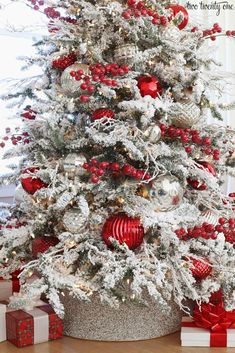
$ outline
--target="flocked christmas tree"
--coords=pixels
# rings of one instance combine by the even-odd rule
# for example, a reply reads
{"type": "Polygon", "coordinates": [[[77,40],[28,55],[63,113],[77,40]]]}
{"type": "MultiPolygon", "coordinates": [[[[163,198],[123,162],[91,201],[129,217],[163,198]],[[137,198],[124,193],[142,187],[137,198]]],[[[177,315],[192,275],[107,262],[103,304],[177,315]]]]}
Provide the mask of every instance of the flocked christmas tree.
{"type": "MultiPolygon", "coordinates": [[[[234,194],[224,195],[221,189],[223,175],[233,174],[234,131],[226,127],[207,124],[208,115],[221,119],[223,110],[233,108],[234,104],[226,105],[220,99],[223,88],[220,81],[223,77],[213,56],[213,40],[224,33],[217,23],[209,31],[192,24],[184,7],[166,0],[128,1],[97,0],[43,1],[31,0],[26,4],[48,16],[49,36],[36,44],[38,56],[25,60],[28,66],[37,63],[45,70],[43,77],[25,80],[5,97],[18,107],[18,117],[25,123],[20,131],[13,133],[8,129],[5,139],[10,138],[15,146],[5,156],[23,155],[20,166],[9,176],[2,177],[2,183],[16,181],[18,185],[15,200],[16,205],[11,209],[11,217],[2,225],[0,241],[1,276],[6,276],[23,266],[21,277],[23,288],[30,297],[44,292],[59,313],[64,313],[59,297],[64,290],[81,300],[92,299],[93,293],[112,306],[118,306],[121,301],[141,301],[143,292],[147,291],[165,310],[170,299],[183,308],[186,299],[207,302],[212,294],[222,288],[227,309],[235,308],[235,245],[234,194]],[[23,284],[34,272],[40,277],[33,282],[23,284]]],[[[227,36],[234,36],[234,32],[228,31],[227,36]]]]}

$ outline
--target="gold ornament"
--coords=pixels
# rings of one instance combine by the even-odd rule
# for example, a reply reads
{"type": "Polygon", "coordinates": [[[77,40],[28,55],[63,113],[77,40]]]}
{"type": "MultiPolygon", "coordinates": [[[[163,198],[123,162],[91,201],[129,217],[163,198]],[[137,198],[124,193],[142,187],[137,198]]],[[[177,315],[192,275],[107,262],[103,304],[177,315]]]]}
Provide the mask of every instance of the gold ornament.
{"type": "Polygon", "coordinates": [[[139,186],[136,193],[137,195],[147,199],[149,198],[149,194],[150,188],[148,185],[144,184],[143,184],[139,186]]]}
{"type": "Polygon", "coordinates": [[[121,196],[118,196],[116,200],[115,201],[115,202],[117,206],[121,206],[125,203],[125,199],[121,196]]]}
{"type": "Polygon", "coordinates": [[[77,81],[75,78],[70,75],[71,71],[75,71],[82,70],[86,76],[90,74],[89,66],[88,65],[76,62],[72,65],[66,68],[63,72],[61,76],[61,86],[64,92],[68,94],[72,94],[73,95],[77,93],[81,93],[82,91],[80,87],[81,83],[81,81],[77,81]]]}
{"type": "Polygon", "coordinates": [[[171,121],[175,126],[183,128],[191,127],[197,123],[199,122],[201,112],[199,107],[194,103],[187,100],[182,100],[181,102],[175,103],[171,106],[171,109],[170,113],[171,121]]]}
{"type": "Polygon", "coordinates": [[[138,49],[136,45],[132,44],[123,44],[115,49],[114,52],[114,61],[120,64],[125,64],[132,65],[134,62],[134,60],[138,51],[138,49]]]}

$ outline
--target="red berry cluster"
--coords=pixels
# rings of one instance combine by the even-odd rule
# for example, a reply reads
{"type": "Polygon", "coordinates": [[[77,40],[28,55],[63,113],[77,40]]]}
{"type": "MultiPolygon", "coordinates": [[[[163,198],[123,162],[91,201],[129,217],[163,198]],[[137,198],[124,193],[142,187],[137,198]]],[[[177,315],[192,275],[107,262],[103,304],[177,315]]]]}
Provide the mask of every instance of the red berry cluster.
{"type": "MultiPolygon", "coordinates": [[[[57,24],[56,26],[53,20],[50,20],[48,24],[48,30],[50,33],[54,33],[60,30],[60,29],[57,24]]],[[[69,17],[59,17],[59,20],[65,22],[72,24],[77,24],[77,20],[69,17]]]]}
{"type": "Polygon", "coordinates": [[[233,218],[226,219],[222,217],[218,219],[218,224],[215,226],[212,224],[205,222],[200,226],[195,226],[192,228],[180,228],[175,231],[175,233],[180,240],[184,240],[185,241],[194,238],[194,239],[201,238],[208,240],[209,239],[213,239],[213,240],[217,239],[217,237],[219,233],[223,233],[225,237],[225,240],[230,243],[235,243],[235,223],[235,219],[233,218]]]}
{"type": "Polygon", "coordinates": [[[201,152],[205,153],[207,155],[213,155],[213,159],[215,160],[219,160],[220,151],[217,149],[213,149],[209,147],[213,144],[212,143],[211,138],[208,136],[200,136],[199,131],[195,129],[185,128],[179,128],[172,125],[168,126],[164,124],[160,124],[160,126],[162,138],[168,138],[179,141],[179,142],[187,146],[185,146],[185,150],[188,154],[192,153],[194,145],[200,146],[201,148],[201,152]]]}
{"type": "Polygon", "coordinates": [[[60,12],[55,9],[56,8],[50,7],[48,7],[44,9],[44,14],[49,18],[55,19],[60,17],[60,12]]]}
{"type": "MultiPolygon", "coordinates": [[[[203,37],[207,37],[214,41],[216,40],[216,35],[220,34],[228,36],[235,36],[235,30],[227,30],[226,32],[222,33],[222,29],[218,23],[215,23],[211,29],[207,29],[203,31],[203,37]]],[[[191,30],[191,32],[195,32],[199,30],[198,27],[193,27],[191,30]]]]}
{"type": "Polygon", "coordinates": [[[122,17],[127,20],[131,19],[133,17],[139,18],[140,17],[148,17],[152,18],[152,23],[155,25],[159,25],[166,26],[167,24],[167,19],[164,15],[160,16],[159,15],[156,9],[155,10],[149,9],[146,7],[144,2],[142,1],[137,2],[136,0],[127,0],[127,4],[129,8],[122,13],[122,17]]]}
{"type": "Polygon", "coordinates": [[[129,176],[139,180],[143,179],[144,180],[148,180],[152,177],[147,173],[143,170],[137,169],[130,165],[126,164],[121,167],[119,163],[115,162],[111,163],[107,161],[100,162],[96,159],[92,159],[89,163],[84,163],[83,168],[85,169],[92,174],[93,174],[90,180],[91,182],[95,184],[99,182],[100,181],[100,177],[104,176],[105,174],[111,177],[117,177],[121,175],[129,176]]]}
{"type": "Polygon", "coordinates": [[[65,56],[60,57],[59,59],[53,60],[52,64],[52,68],[54,69],[58,69],[63,71],[64,70],[68,67],[75,63],[77,59],[76,53],[72,52],[71,53],[65,56]]]}
{"type": "Polygon", "coordinates": [[[29,105],[24,108],[24,112],[21,115],[22,118],[30,120],[34,120],[36,117],[37,112],[32,109],[30,105],[29,105]]]}
{"type": "Polygon", "coordinates": [[[6,135],[3,138],[1,143],[0,141],[0,147],[3,148],[6,146],[6,142],[11,141],[12,144],[14,145],[23,144],[27,144],[31,142],[32,141],[29,137],[29,133],[27,132],[19,133],[18,130],[20,129],[16,128],[15,129],[16,133],[15,133],[11,135],[10,136],[11,130],[10,128],[6,128],[5,131],[6,131],[6,135]]]}
{"type": "Polygon", "coordinates": [[[28,0],[33,6],[34,10],[39,10],[40,7],[44,5],[44,0],[28,0]]]}
{"type": "MultiPolygon", "coordinates": [[[[129,71],[129,67],[126,65],[119,66],[118,64],[110,64],[104,65],[97,63],[97,64],[88,66],[90,71],[91,71],[91,75],[84,75],[84,71],[81,69],[77,71],[71,71],[70,74],[75,80],[79,81],[83,81],[80,86],[80,88],[90,94],[94,93],[95,89],[94,85],[99,82],[108,86],[113,86],[113,87],[117,86],[117,81],[108,76],[122,76],[126,75],[129,71]]],[[[90,97],[86,94],[82,94],[79,99],[84,103],[89,101],[90,97]]]]}

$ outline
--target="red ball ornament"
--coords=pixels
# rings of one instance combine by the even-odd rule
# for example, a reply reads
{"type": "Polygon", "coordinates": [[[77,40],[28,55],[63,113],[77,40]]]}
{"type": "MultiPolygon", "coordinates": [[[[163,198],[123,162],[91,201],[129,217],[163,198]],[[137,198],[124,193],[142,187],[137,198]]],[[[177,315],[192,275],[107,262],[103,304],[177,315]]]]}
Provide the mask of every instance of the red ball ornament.
{"type": "MultiPolygon", "coordinates": [[[[33,195],[34,193],[42,188],[47,187],[47,186],[48,185],[39,178],[34,176],[30,176],[21,179],[21,183],[24,190],[29,194],[33,195]]],[[[32,168],[28,168],[23,171],[22,174],[28,174],[37,172],[39,169],[40,168],[30,167],[32,168]]]]}
{"type": "Polygon", "coordinates": [[[49,236],[42,236],[42,237],[34,239],[32,243],[32,249],[33,257],[36,258],[37,258],[38,254],[46,252],[49,248],[58,244],[59,243],[59,239],[55,237],[49,236]]]}
{"type": "Polygon", "coordinates": [[[181,22],[179,23],[178,24],[178,28],[181,30],[187,26],[189,20],[189,16],[187,11],[183,6],[176,4],[169,4],[166,8],[166,9],[170,9],[172,10],[172,14],[173,15],[169,16],[168,20],[171,21],[175,18],[175,17],[180,11],[183,15],[183,18],[181,22]]]}
{"type": "Polygon", "coordinates": [[[104,108],[100,108],[96,110],[92,113],[92,118],[91,116],[92,121],[98,120],[104,117],[111,119],[113,119],[115,115],[115,113],[110,109],[104,108]]]}
{"type": "MultiPolygon", "coordinates": [[[[207,189],[207,184],[206,186],[205,182],[201,182],[201,181],[190,178],[188,178],[187,181],[190,186],[194,189],[197,190],[202,191],[207,189]]],[[[213,165],[206,161],[198,161],[200,162],[196,162],[201,165],[200,169],[204,169],[208,172],[212,174],[214,176],[216,176],[216,171],[213,165]]]]}
{"type": "Polygon", "coordinates": [[[54,69],[58,69],[63,71],[68,67],[72,65],[76,62],[77,58],[76,54],[73,52],[67,55],[68,56],[63,56],[55,60],[53,60],[52,64],[52,68],[54,69]]]}
{"type": "Polygon", "coordinates": [[[210,263],[207,259],[200,260],[192,258],[191,257],[192,265],[191,270],[193,277],[197,280],[202,280],[208,277],[210,274],[212,270],[212,267],[210,263]]]}
{"type": "Polygon", "coordinates": [[[162,88],[157,77],[148,75],[144,76],[142,76],[138,78],[138,83],[137,85],[140,91],[142,97],[149,95],[153,98],[157,98],[158,96],[162,94],[162,88]]]}
{"type": "Polygon", "coordinates": [[[144,229],[138,217],[134,218],[130,217],[124,213],[119,213],[108,218],[105,223],[103,227],[102,233],[102,237],[108,247],[112,247],[112,242],[111,244],[110,237],[111,237],[117,240],[121,244],[125,243],[130,249],[135,249],[140,246],[143,240],[144,236],[144,229]]]}

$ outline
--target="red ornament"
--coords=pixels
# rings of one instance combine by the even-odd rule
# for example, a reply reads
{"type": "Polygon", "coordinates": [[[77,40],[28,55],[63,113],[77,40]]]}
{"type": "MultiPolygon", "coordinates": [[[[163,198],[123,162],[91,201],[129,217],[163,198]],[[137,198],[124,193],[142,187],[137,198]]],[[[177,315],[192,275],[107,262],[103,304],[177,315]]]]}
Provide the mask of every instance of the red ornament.
{"type": "MultiPolygon", "coordinates": [[[[46,186],[48,185],[39,178],[34,176],[30,176],[21,179],[21,183],[24,190],[28,193],[32,195],[37,191],[41,189],[41,188],[48,187],[46,186]]],[[[40,169],[38,168],[32,167],[26,169],[21,173],[26,174],[28,174],[37,172],[40,169]]]]}
{"type": "Polygon", "coordinates": [[[96,110],[92,113],[92,118],[91,116],[92,121],[98,120],[104,117],[111,119],[113,119],[115,115],[115,113],[110,109],[105,108],[101,108],[96,110]]]}
{"type": "Polygon", "coordinates": [[[140,246],[143,240],[144,236],[144,229],[138,217],[134,218],[130,217],[124,213],[119,213],[108,218],[105,223],[103,227],[102,233],[102,237],[107,245],[107,246],[112,247],[112,242],[111,244],[110,237],[111,237],[117,240],[121,244],[125,243],[130,249],[135,249],[140,246]]]}
{"type": "Polygon", "coordinates": [[[144,76],[142,76],[138,78],[138,83],[137,85],[140,91],[142,97],[149,95],[153,98],[157,98],[158,96],[162,94],[162,88],[157,77],[148,75],[144,76]]]}
{"type": "Polygon", "coordinates": [[[29,105],[24,108],[24,112],[21,115],[21,117],[25,118],[23,119],[34,120],[36,117],[37,112],[30,108],[32,107],[29,105]]]}
{"type": "Polygon", "coordinates": [[[53,61],[52,64],[52,68],[55,69],[64,70],[68,67],[72,65],[76,62],[77,58],[76,54],[73,52],[69,54],[69,55],[61,57],[58,59],[53,61]]]}
{"type": "Polygon", "coordinates": [[[210,274],[212,270],[212,267],[210,263],[207,259],[200,260],[192,258],[191,257],[192,265],[191,270],[193,277],[197,280],[201,280],[207,278],[210,274]]]}
{"type": "Polygon", "coordinates": [[[55,237],[49,236],[42,236],[42,237],[34,239],[32,245],[32,252],[35,259],[40,253],[45,253],[49,248],[58,244],[59,243],[59,239],[55,237]]]}
{"type": "Polygon", "coordinates": [[[211,294],[210,299],[210,303],[214,304],[221,303],[223,300],[223,293],[221,289],[218,290],[218,291],[211,294]]]}
{"type": "MultiPolygon", "coordinates": [[[[188,178],[187,181],[189,185],[193,188],[197,190],[202,191],[207,189],[207,185],[203,182],[190,178],[188,178]]],[[[206,161],[198,161],[200,162],[196,162],[201,165],[200,169],[204,169],[208,172],[212,174],[214,176],[216,176],[216,171],[213,165],[206,161]]]]}
{"type": "Polygon", "coordinates": [[[165,8],[167,9],[171,9],[172,11],[172,15],[168,18],[169,20],[170,21],[174,19],[179,12],[181,12],[183,14],[183,18],[181,22],[179,23],[178,24],[178,28],[181,30],[187,26],[189,20],[189,16],[187,11],[183,6],[176,4],[170,4],[165,8]]]}

